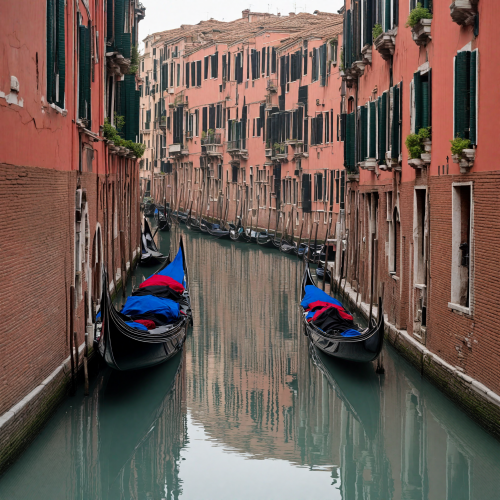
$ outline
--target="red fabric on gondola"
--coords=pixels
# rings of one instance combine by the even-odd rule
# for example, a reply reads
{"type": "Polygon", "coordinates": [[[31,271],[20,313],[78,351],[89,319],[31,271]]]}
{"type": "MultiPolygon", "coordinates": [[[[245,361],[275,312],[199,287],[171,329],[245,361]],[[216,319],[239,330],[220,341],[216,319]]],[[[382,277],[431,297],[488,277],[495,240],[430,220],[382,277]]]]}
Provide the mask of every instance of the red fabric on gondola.
{"type": "Polygon", "coordinates": [[[138,323],[142,324],[148,328],[148,330],[155,329],[156,327],[156,325],[154,321],[145,319],[136,319],[134,320],[137,324],[138,323]]]}
{"type": "MultiPolygon", "coordinates": [[[[312,311],[313,310],[319,307],[321,308],[322,312],[328,308],[329,307],[333,307],[339,310],[340,316],[344,319],[352,321],[353,320],[353,316],[349,314],[341,307],[331,303],[320,301],[314,301],[316,302],[312,302],[306,310],[312,311]]],[[[314,318],[318,317],[317,316],[316,313],[314,318]]]]}
{"type": "Polygon", "coordinates": [[[140,288],[151,286],[166,286],[179,293],[183,293],[185,288],[182,284],[170,277],[157,274],[155,274],[140,284],[139,287],[140,288]]]}

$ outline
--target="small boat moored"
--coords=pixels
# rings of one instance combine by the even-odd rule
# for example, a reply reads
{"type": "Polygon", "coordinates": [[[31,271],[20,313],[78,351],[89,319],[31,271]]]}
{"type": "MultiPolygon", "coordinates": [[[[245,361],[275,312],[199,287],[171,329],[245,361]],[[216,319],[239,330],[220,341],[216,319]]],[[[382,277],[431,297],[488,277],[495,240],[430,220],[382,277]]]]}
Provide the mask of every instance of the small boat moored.
{"type": "Polygon", "coordinates": [[[165,260],[165,256],[159,251],[154,241],[149,224],[146,218],[143,219],[144,224],[144,228],[141,237],[141,251],[140,264],[145,266],[150,265],[155,265],[161,263],[165,260]]]}
{"type": "Polygon", "coordinates": [[[159,364],[171,358],[181,350],[185,340],[189,324],[192,324],[192,316],[189,289],[189,280],[183,242],[181,237],[179,250],[174,260],[169,264],[165,265],[141,284],[128,298],[120,312],[115,309],[110,297],[107,276],[105,272],[100,316],[101,322],[100,334],[97,341],[97,347],[100,354],[109,366],[117,370],[130,370],[146,368],[159,364]]]}
{"type": "MultiPolygon", "coordinates": [[[[312,343],[319,349],[330,356],[356,362],[367,362],[375,360],[382,350],[384,337],[384,316],[380,313],[377,323],[373,320],[366,330],[359,330],[354,322],[353,317],[343,306],[341,302],[316,287],[311,275],[309,265],[306,264],[302,285],[302,298],[301,305],[303,309],[303,320],[306,333],[312,343]]],[[[382,311],[382,299],[379,298],[379,311],[382,311]]]]}

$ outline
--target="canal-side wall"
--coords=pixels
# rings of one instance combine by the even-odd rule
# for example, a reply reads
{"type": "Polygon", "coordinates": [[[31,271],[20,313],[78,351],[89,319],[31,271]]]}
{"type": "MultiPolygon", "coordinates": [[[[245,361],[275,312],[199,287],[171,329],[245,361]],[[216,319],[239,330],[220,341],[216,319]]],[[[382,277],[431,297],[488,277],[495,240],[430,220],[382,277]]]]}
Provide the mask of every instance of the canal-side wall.
{"type": "MultiPolygon", "coordinates": [[[[500,440],[500,395],[496,394],[483,384],[448,363],[436,354],[432,352],[414,338],[405,330],[398,329],[395,325],[389,322],[388,315],[385,313],[385,339],[407,360],[420,372],[422,376],[427,378],[443,392],[468,415],[496,438],[500,440]]],[[[341,289],[345,294],[345,299],[348,303],[350,308],[359,312],[368,320],[370,305],[359,300],[356,289],[342,281],[341,289]]],[[[373,306],[373,315],[377,318],[378,308],[373,306]]]]}

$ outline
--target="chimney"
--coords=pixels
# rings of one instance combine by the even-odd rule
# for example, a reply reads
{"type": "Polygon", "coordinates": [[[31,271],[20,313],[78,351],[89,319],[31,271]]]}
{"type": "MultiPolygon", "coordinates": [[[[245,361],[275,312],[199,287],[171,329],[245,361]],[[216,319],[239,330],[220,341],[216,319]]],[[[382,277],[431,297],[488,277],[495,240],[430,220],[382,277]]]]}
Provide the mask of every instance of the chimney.
{"type": "Polygon", "coordinates": [[[295,13],[294,12],[290,12],[289,15],[289,17],[295,16],[295,13]]]}
{"type": "Polygon", "coordinates": [[[249,17],[250,9],[246,9],[242,11],[242,18],[247,18],[249,17]]]}

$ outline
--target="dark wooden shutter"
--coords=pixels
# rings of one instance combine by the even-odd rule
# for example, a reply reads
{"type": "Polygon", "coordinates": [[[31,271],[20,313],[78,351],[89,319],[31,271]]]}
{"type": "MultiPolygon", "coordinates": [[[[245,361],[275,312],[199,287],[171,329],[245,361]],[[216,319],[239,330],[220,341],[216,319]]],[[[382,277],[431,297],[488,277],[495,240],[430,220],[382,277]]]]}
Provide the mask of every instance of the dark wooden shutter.
{"type": "Polygon", "coordinates": [[[215,130],[215,109],[214,105],[211,105],[209,108],[209,129],[215,130]]]}
{"type": "Polygon", "coordinates": [[[261,67],[261,73],[264,74],[265,72],[265,66],[266,58],[265,60],[266,54],[266,47],[262,48],[262,52],[261,67]]]}
{"type": "Polygon", "coordinates": [[[186,84],[186,88],[189,88],[190,86],[190,64],[188,61],[186,64],[185,72],[186,84]]]}
{"type": "Polygon", "coordinates": [[[79,29],[80,42],[79,65],[79,118],[90,120],[91,115],[90,104],[90,58],[89,29],[80,24],[79,29]]]}
{"type": "Polygon", "coordinates": [[[392,26],[391,25],[391,0],[385,0],[385,13],[384,28],[384,32],[386,32],[390,30],[392,26]]]}
{"type": "Polygon", "coordinates": [[[202,71],[201,60],[197,61],[196,62],[196,84],[197,86],[201,86],[202,82],[202,71]]]}
{"type": "Polygon", "coordinates": [[[205,56],[204,59],[204,79],[208,79],[209,60],[209,56],[205,56]]]}
{"type": "Polygon", "coordinates": [[[207,107],[203,107],[202,110],[202,130],[203,132],[207,132],[208,128],[208,111],[207,107]]]}
{"type": "Polygon", "coordinates": [[[326,62],[327,48],[326,44],[323,44],[320,48],[320,59],[321,77],[320,86],[325,86],[326,82],[326,62]]]}
{"type": "Polygon", "coordinates": [[[400,153],[399,146],[399,107],[400,103],[399,99],[399,88],[397,85],[393,87],[393,112],[392,133],[391,154],[393,158],[397,159],[400,153]]]}
{"type": "Polygon", "coordinates": [[[468,94],[468,89],[470,82],[470,52],[463,51],[458,53],[455,59],[455,101],[454,105],[455,111],[455,122],[454,133],[455,137],[467,138],[469,134],[470,108],[470,97],[468,94]]]}
{"type": "Polygon", "coordinates": [[[369,143],[369,158],[376,158],[376,103],[377,102],[373,101],[369,103],[370,109],[369,126],[370,130],[369,143]]]}
{"type": "Polygon", "coordinates": [[[308,52],[307,47],[304,51],[303,57],[304,75],[307,75],[308,67],[308,52]]]}
{"type": "Polygon", "coordinates": [[[196,62],[193,61],[191,64],[191,86],[194,87],[196,86],[196,62]]]}
{"type": "Polygon", "coordinates": [[[423,87],[421,75],[419,71],[414,73],[414,90],[415,112],[415,133],[419,132],[423,125],[423,87]]]}
{"type": "Polygon", "coordinates": [[[340,140],[345,143],[346,137],[347,117],[346,113],[342,113],[340,119],[340,140]]]}
{"type": "Polygon", "coordinates": [[[55,102],[55,53],[56,39],[55,35],[56,29],[55,2],[57,0],[47,0],[47,20],[46,18],[47,27],[47,98],[48,102],[55,102]]]}
{"type": "Polygon", "coordinates": [[[363,161],[367,158],[368,152],[367,153],[368,125],[368,111],[366,106],[362,106],[360,110],[361,112],[361,126],[360,149],[360,160],[363,161]]]}
{"type": "Polygon", "coordinates": [[[477,144],[477,125],[476,127],[477,114],[477,51],[472,51],[470,58],[470,86],[469,84],[470,92],[470,115],[469,138],[473,145],[477,144]]]}
{"type": "Polygon", "coordinates": [[[251,51],[251,74],[252,80],[255,80],[257,76],[256,75],[257,72],[256,67],[256,52],[253,48],[251,51]]]}
{"type": "Polygon", "coordinates": [[[309,86],[305,85],[304,86],[300,86],[298,90],[298,102],[304,104],[305,110],[305,116],[307,116],[308,104],[308,87],[309,86]]]}
{"type": "Polygon", "coordinates": [[[65,0],[57,0],[57,18],[56,43],[57,65],[57,73],[59,77],[59,82],[58,86],[59,98],[56,104],[62,109],[64,109],[65,85],[65,14],[64,10],[65,0]]]}
{"type": "Polygon", "coordinates": [[[311,174],[302,174],[302,209],[303,213],[311,213],[311,174]]]}

